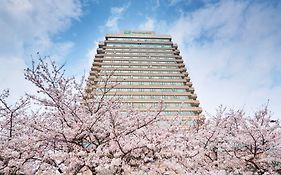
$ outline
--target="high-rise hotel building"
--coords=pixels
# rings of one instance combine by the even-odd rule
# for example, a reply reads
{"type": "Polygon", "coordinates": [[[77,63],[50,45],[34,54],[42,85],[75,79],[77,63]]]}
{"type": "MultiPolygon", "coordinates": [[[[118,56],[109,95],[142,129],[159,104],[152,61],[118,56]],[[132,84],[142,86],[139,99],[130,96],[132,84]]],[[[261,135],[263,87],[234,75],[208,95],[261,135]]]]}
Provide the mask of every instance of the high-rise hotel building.
{"type": "Polygon", "coordinates": [[[202,110],[199,106],[199,102],[196,95],[179,51],[177,45],[173,43],[170,36],[166,35],[157,35],[152,32],[138,32],[127,31],[117,34],[107,34],[104,42],[99,43],[98,47],[90,73],[88,90],[103,90],[113,87],[106,95],[107,97],[116,96],[121,98],[122,103],[132,107],[137,110],[143,111],[147,111],[155,109],[159,106],[159,101],[163,106],[163,115],[164,120],[169,120],[176,116],[180,121],[181,126],[185,122],[188,124],[193,121],[200,118],[200,114],[202,110]]]}

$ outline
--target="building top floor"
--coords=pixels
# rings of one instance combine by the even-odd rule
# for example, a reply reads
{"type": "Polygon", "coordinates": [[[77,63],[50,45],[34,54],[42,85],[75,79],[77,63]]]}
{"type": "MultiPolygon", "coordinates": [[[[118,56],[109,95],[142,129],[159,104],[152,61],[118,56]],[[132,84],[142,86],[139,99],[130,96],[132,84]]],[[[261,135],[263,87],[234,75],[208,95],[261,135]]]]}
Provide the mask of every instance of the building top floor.
{"type": "Polygon", "coordinates": [[[108,34],[106,35],[106,39],[113,38],[134,38],[139,39],[137,38],[148,39],[169,39],[167,40],[171,41],[171,36],[169,35],[160,35],[153,33],[155,32],[147,31],[123,31],[123,32],[112,34],[108,34]]]}

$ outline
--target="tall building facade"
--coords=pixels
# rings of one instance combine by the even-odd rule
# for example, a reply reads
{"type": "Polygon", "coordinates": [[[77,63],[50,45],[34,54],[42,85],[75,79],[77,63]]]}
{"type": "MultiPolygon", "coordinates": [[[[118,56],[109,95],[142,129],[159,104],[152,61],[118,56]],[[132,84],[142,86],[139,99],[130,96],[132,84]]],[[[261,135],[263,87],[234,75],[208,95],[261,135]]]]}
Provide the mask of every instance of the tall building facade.
{"type": "Polygon", "coordinates": [[[195,120],[200,118],[200,114],[202,110],[199,106],[199,102],[196,95],[179,51],[177,45],[173,43],[170,36],[166,35],[158,35],[153,32],[138,32],[127,31],[117,34],[107,34],[104,42],[99,43],[98,47],[90,73],[88,91],[96,90],[98,94],[100,89],[100,91],[110,89],[110,91],[106,93],[106,97],[120,97],[123,104],[130,106],[139,111],[147,111],[159,108],[159,101],[163,107],[163,120],[167,120],[177,118],[180,125],[190,124],[195,120]]]}

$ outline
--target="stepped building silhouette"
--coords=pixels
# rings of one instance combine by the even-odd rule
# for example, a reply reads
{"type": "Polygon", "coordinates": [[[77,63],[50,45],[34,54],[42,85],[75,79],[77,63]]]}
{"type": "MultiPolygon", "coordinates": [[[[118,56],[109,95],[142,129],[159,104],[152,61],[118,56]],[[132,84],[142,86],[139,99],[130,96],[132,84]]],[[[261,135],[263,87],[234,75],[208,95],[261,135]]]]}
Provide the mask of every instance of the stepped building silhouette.
{"type": "Polygon", "coordinates": [[[175,124],[184,125],[192,124],[196,119],[200,119],[202,110],[199,106],[199,102],[193,88],[184,63],[177,45],[172,42],[171,36],[165,35],[158,35],[153,32],[144,32],[124,31],[126,32],[115,34],[109,34],[105,36],[104,42],[100,42],[91,69],[87,91],[92,91],[96,88],[96,92],[111,90],[104,95],[108,98],[115,97],[120,97],[122,103],[137,110],[146,111],[157,109],[160,101],[163,108],[163,120],[169,120],[176,117],[175,124]]]}

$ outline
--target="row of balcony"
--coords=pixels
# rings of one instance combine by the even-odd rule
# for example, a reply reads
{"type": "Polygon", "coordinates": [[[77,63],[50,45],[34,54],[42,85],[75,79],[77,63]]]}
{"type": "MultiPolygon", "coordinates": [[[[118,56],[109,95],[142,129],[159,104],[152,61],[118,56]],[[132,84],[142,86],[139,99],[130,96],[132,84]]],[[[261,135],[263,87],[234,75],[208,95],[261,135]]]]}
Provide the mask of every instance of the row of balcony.
{"type": "MultiPolygon", "coordinates": [[[[111,53],[111,51],[114,52],[120,52],[131,53],[174,53],[175,55],[179,55],[180,53],[181,52],[177,49],[168,51],[168,52],[167,51],[162,49],[163,50],[157,49],[149,49],[152,51],[148,51],[148,49],[140,49],[142,48],[137,49],[133,47],[131,50],[109,50],[111,53]],[[146,51],[143,51],[144,50],[146,51]]],[[[106,53],[104,52],[108,50],[107,49],[101,48],[97,48],[97,53],[99,54],[106,53]]]]}
{"type": "Polygon", "coordinates": [[[118,61],[123,62],[121,61],[127,62],[131,62],[138,61],[143,62],[141,61],[146,62],[168,62],[166,63],[172,62],[183,63],[183,60],[181,59],[172,59],[174,60],[168,59],[161,59],[149,58],[145,57],[145,58],[140,57],[132,58],[131,57],[125,58],[113,58],[115,57],[109,58],[105,58],[103,57],[101,58],[98,57],[94,59],[94,62],[111,61],[116,61],[116,62],[118,61]]]}
{"type": "MultiPolygon", "coordinates": [[[[104,41],[106,42],[99,42],[98,45],[99,48],[108,47],[106,44],[107,43],[112,43],[107,41],[109,40],[104,41]]],[[[178,47],[178,45],[174,43],[171,42],[167,42],[167,45],[172,45],[172,48],[177,49],[178,47]]],[[[114,48],[122,47],[124,46],[108,46],[114,48]]],[[[136,48],[134,47],[126,46],[123,48],[136,48]]],[[[140,46],[137,48],[147,48],[149,47],[144,47],[140,46]]],[[[158,42],[157,42],[154,44],[163,44],[158,42]]],[[[135,43],[141,43],[139,42],[132,42],[135,43]]],[[[142,42],[145,43],[149,43],[147,42],[142,42]]],[[[164,48],[162,49],[166,49],[168,48],[164,48]]],[[[116,42],[119,43],[121,42],[116,42]]]]}
{"type": "Polygon", "coordinates": [[[115,66],[113,65],[118,66],[135,66],[133,65],[138,66],[148,66],[148,67],[151,66],[176,66],[181,67],[179,68],[186,66],[182,63],[175,63],[171,64],[161,63],[149,63],[149,66],[148,64],[148,63],[112,63],[96,62],[94,60],[93,65],[94,66],[110,65],[115,66]]]}
{"type": "MultiPolygon", "coordinates": [[[[202,108],[200,107],[190,107],[182,108],[178,107],[180,108],[169,108],[163,109],[163,111],[178,112],[193,112],[200,113],[202,112],[202,108]]],[[[144,107],[142,108],[133,108],[136,109],[138,111],[151,112],[149,111],[153,112],[151,111],[157,111],[160,109],[158,108],[144,107]]]]}
{"type": "Polygon", "coordinates": [[[190,99],[181,100],[177,99],[167,99],[160,101],[158,100],[160,99],[125,99],[121,102],[128,103],[161,103],[159,102],[164,103],[190,103],[194,105],[198,105],[197,106],[201,103],[198,100],[190,99]]]}
{"type": "Polygon", "coordinates": [[[103,68],[99,66],[94,66],[90,69],[93,71],[97,71],[104,70],[113,71],[113,73],[116,69],[116,71],[118,70],[133,71],[133,70],[138,71],[175,71],[186,72],[186,68],[185,67],[179,68],[112,68],[114,67],[110,68],[111,67],[107,68],[103,68]]]}
{"type": "Polygon", "coordinates": [[[140,46],[136,47],[130,46],[113,46],[103,45],[99,45],[101,46],[97,48],[100,49],[104,49],[102,50],[109,49],[120,49],[129,50],[133,50],[137,49],[144,50],[144,49],[150,51],[148,50],[159,51],[174,51],[177,49],[173,47],[162,48],[160,47],[148,47],[140,46]]]}

